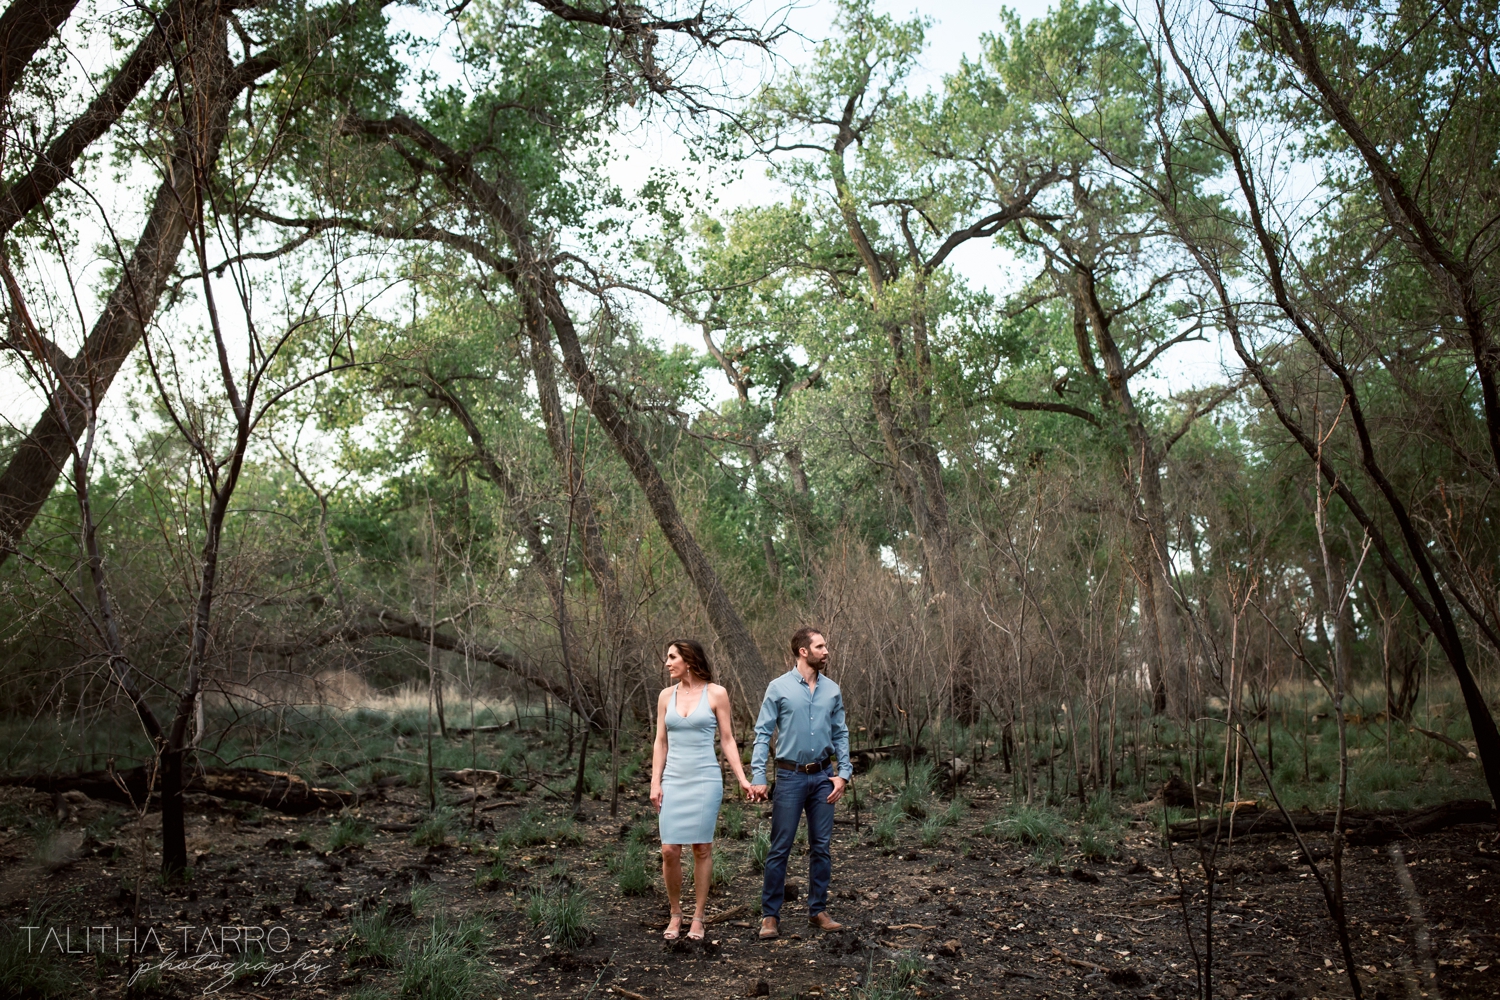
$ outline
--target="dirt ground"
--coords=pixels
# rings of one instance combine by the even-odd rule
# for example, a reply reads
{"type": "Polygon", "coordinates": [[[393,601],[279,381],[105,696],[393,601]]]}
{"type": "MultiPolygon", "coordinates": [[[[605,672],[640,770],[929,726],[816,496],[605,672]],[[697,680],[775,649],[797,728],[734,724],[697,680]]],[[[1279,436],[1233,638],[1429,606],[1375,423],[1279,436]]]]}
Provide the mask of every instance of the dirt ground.
{"type": "MultiPolygon", "coordinates": [[[[413,848],[405,831],[423,817],[418,789],[396,788],[360,810],[378,829],[366,847],[325,854],[329,817],[288,818],[194,797],[189,828],[195,871],[188,885],[164,889],[155,877],[135,882],[133,873],[156,866],[156,816],[119,826],[104,843],[81,838],[40,861],[15,828],[0,834],[0,882],[6,928],[51,928],[31,931],[33,947],[72,952],[92,996],[124,996],[131,967],[120,954],[92,954],[101,938],[150,927],[171,951],[186,932],[190,955],[203,944],[202,928],[257,926],[281,930],[271,947],[285,969],[219,986],[224,997],[346,996],[396,987],[398,971],[349,967],[350,917],[379,899],[403,899],[417,887],[422,911],[484,914],[494,931],[483,960],[493,972],[480,997],[842,997],[904,955],[922,962],[916,995],[1023,998],[1093,996],[1172,998],[1196,996],[1195,954],[1187,939],[1174,859],[1186,874],[1198,962],[1205,956],[1202,879],[1193,847],[1178,844],[1170,856],[1144,820],[1132,826],[1118,861],[1052,866],[1024,847],[980,837],[977,830],[1003,803],[979,791],[964,818],[936,847],[920,846],[909,828],[894,847],[877,847],[842,808],[835,834],[832,914],[847,926],[839,934],[814,931],[797,902],[786,905],[781,940],[758,942],[752,911],[760,877],[746,863],[714,899],[707,943],[662,942],[667,903],[661,893],[622,898],[609,869],[633,820],[649,817],[649,803],[639,794],[623,800],[621,815],[611,819],[606,803],[588,802],[584,844],[542,845],[514,852],[515,880],[487,892],[475,887],[476,870],[494,856],[483,847],[491,828],[464,844],[439,848],[413,848]],[[561,862],[592,899],[592,941],[579,949],[559,953],[526,920],[527,886],[561,862]]],[[[1418,840],[1350,849],[1345,870],[1354,950],[1367,998],[1486,998],[1500,996],[1500,856],[1491,831],[1463,826],[1418,840]]],[[[1228,998],[1331,998],[1352,996],[1335,935],[1314,880],[1287,837],[1260,837],[1220,849],[1213,921],[1213,995],[1228,998]]],[[[148,996],[198,996],[219,974],[201,965],[150,977],[148,996]]],[[[493,800],[479,817],[502,829],[517,812],[542,800],[493,800]]],[[[57,806],[49,797],[5,790],[38,810],[57,806]]],[[[795,854],[790,876],[805,882],[805,861],[795,854]]],[[[99,810],[97,803],[74,803],[64,810],[99,810]]]]}

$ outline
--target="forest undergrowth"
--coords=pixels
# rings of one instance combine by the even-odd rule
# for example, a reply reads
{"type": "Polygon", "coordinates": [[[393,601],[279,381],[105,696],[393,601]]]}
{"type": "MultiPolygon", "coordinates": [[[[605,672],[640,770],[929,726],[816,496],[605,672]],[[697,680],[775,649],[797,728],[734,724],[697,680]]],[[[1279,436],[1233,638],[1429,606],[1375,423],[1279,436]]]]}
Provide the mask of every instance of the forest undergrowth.
{"type": "MultiPolygon", "coordinates": [[[[181,887],[163,883],[154,867],[152,817],[94,800],[29,795],[13,787],[2,803],[5,905],[52,912],[17,913],[16,927],[105,920],[105,909],[133,908],[130,919],[239,922],[248,916],[295,925],[297,947],[323,956],[339,996],[459,999],[534,983],[614,982],[617,996],[698,995],[660,988],[675,959],[730,962],[718,942],[701,956],[663,957],[654,929],[663,907],[654,821],[643,791],[649,777],[649,743],[622,739],[618,766],[606,748],[589,750],[573,810],[581,736],[561,716],[456,704],[448,717],[469,722],[469,733],[429,734],[425,706],[242,714],[214,752],[235,765],[298,770],[309,781],[361,791],[359,805],[303,818],[195,796],[195,866],[181,887]],[[646,923],[647,935],[628,930],[632,919],[646,923]]],[[[834,909],[863,911],[841,951],[827,940],[805,942],[820,949],[811,969],[823,978],[817,994],[807,982],[789,993],[753,963],[739,971],[753,992],[762,981],[779,996],[843,995],[863,1000],[929,995],[964,983],[988,996],[971,964],[992,947],[996,960],[1011,961],[1030,919],[998,922],[940,894],[1003,877],[1027,909],[1027,879],[1047,885],[1046,912],[1071,905],[1061,891],[1093,893],[1075,906],[1105,910],[1100,920],[1131,904],[1109,895],[1145,885],[1200,903],[1197,849],[1179,843],[1174,854],[1164,833],[1195,812],[1172,796],[1196,788],[1202,817],[1215,817],[1221,799],[1242,808],[1268,808],[1266,784],[1249,761],[1225,771],[1221,726],[1116,723],[1112,775],[1078,753],[1094,745],[1086,729],[1044,725],[1028,735],[1029,769],[1019,737],[988,723],[934,728],[918,753],[877,739],[857,744],[858,778],[840,809],[834,909]],[[941,907],[942,924],[911,908],[922,900],[941,907]]],[[[1411,810],[1484,792],[1461,714],[1439,686],[1407,724],[1376,715],[1348,719],[1350,809],[1411,810]]],[[[1310,691],[1279,691],[1259,723],[1257,748],[1293,814],[1328,809],[1337,770],[1337,732],[1322,703],[1310,691]]],[[[714,928],[721,940],[748,932],[759,910],[759,873],[769,846],[766,810],[726,795],[712,876],[714,928]]],[[[14,996],[67,996],[91,977],[108,995],[173,996],[183,976],[150,970],[120,990],[136,971],[118,967],[119,956],[96,956],[87,970],[65,956],[25,949],[18,930],[0,952],[0,978],[14,996]]],[[[1190,949],[1181,915],[1149,923],[1154,952],[1047,953],[1057,976],[1090,975],[1130,989],[1163,989],[1202,959],[1190,949]]],[[[1282,873],[1314,925],[1319,908],[1297,877],[1289,841],[1229,849],[1215,862],[1229,886],[1216,906],[1250,906],[1255,886],[1282,873]]],[[[71,760],[94,765],[88,746],[43,740],[45,720],[10,724],[11,771],[71,760]]],[[[235,971],[236,981],[278,994],[277,982],[235,971]]],[[[1245,958],[1219,957],[1220,975],[1234,977],[1245,958]]],[[[1366,878],[1360,866],[1374,862],[1350,855],[1347,880],[1366,878]]],[[[1360,890],[1351,904],[1357,926],[1369,901],[1360,890]]],[[[1239,995],[1309,996],[1277,990],[1239,995]]]]}

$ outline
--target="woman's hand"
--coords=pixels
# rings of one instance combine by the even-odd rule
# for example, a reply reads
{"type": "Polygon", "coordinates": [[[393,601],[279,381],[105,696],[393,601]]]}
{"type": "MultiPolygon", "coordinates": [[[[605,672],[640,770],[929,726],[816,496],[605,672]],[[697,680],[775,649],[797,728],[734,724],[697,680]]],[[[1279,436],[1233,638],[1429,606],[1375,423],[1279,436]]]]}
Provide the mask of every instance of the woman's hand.
{"type": "Polygon", "coordinates": [[[650,796],[650,800],[657,811],[660,812],[663,800],[663,790],[660,784],[654,782],[651,787],[650,796]]]}
{"type": "Polygon", "coordinates": [[[742,794],[751,801],[754,801],[754,795],[751,784],[747,779],[741,778],[739,784],[742,794]]]}

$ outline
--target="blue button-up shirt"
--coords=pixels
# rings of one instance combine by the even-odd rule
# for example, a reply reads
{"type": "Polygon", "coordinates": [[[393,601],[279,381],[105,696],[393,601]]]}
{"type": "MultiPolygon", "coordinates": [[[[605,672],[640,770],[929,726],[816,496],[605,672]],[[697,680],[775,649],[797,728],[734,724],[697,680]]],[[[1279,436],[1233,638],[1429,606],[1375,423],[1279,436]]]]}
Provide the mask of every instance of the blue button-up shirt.
{"type": "Polygon", "coordinates": [[[839,776],[848,781],[852,776],[845,711],[839,686],[827,677],[819,676],[815,687],[811,687],[798,671],[794,668],[771,681],[767,688],[755,727],[755,738],[751,767],[753,784],[765,785],[771,737],[777,735],[777,758],[800,764],[806,764],[825,759],[831,750],[837,756],[839,776]]]}

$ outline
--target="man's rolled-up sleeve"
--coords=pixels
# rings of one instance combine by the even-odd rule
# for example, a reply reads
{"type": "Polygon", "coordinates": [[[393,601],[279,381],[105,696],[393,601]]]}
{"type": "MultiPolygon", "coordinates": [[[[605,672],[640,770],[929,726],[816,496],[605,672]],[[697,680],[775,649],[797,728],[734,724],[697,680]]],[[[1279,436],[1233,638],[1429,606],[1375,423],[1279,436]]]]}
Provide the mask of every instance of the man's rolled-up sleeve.
{"type": "Polygon", "coordinates": [[[767,688],[754,729],[755,735],[751,766],[751,783],[757,785],[766,785],[766,771],[770,754],[770,741],[777,727],[779,715],[773,684],[767,688]]]}
{"type": "Polygon", "coordinates": [[[852,764],[850,755],[849,736],[841,692],[835,698],[831,714],[831,740],[838,762],[838,775],[847,781],[852,778],[852,764]]]}

